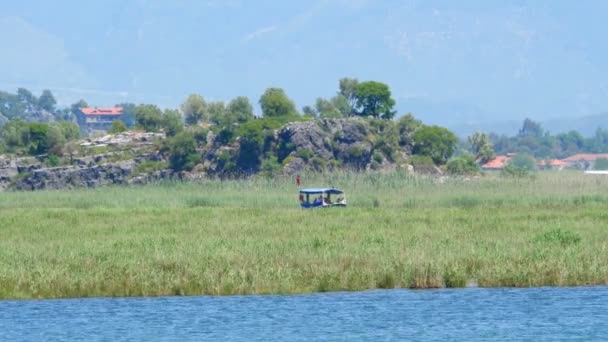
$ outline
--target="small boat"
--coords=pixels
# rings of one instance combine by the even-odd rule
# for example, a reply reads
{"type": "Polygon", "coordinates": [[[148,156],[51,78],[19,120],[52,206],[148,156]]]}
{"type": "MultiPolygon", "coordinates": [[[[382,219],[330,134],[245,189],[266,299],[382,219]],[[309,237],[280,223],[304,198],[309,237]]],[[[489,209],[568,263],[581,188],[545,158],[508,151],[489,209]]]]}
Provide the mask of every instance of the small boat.
{"type": "Polygon", "coordinates": [[[299,200],[302,208],[318,208],[323,207],[346,206],[347,203],[344,191],[333,187],[331,188],[313,188],[301,189],[299,192],[299,200]]]}

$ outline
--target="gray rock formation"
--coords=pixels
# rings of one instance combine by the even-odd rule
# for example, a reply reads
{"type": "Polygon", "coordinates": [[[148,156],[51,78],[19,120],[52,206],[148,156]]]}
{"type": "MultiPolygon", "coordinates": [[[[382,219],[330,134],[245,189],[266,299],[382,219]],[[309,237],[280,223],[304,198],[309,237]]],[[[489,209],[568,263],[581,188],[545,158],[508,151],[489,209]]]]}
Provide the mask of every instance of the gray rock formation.
{"type": "Polygon", "coordinates": [[[121,162],[98,165],[91,167],[74,166],[36,169],[29,174],[16,180],[11,188],[17,190],[29,190],[58,189],[80,187],[97,187],[102,185],[115,184],[127,184],[135,166],[135,162],[131,160],[121,162]]]}

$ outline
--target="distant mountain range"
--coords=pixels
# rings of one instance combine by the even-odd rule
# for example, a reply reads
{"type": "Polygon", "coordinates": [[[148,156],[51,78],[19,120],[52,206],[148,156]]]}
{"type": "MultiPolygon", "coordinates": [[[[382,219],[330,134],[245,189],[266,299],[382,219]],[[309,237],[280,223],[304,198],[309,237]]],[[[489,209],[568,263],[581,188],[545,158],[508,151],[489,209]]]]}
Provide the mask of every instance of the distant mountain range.
{"type": "MultiPolygon", "coordinates": [[[[476,131],[497,133],[511,136],[517,134],[526,116],[516,119],[502,119],[491,114],[476,106],[460,103],[429,101],[422,99],[399,99],[398,113],[405,113],[410,112],[427,124],[434,124],[446,127],[454,132],[459,136],[465,137],[476,131]]],[[[553,134],[575,130],[579,131],[584,136],[592,136],[598,127],[608,129],[608,111],[602,113],[577,117],[539,118],[529,115],[530,119],[541,123],[543,128],[553,134]]]]}

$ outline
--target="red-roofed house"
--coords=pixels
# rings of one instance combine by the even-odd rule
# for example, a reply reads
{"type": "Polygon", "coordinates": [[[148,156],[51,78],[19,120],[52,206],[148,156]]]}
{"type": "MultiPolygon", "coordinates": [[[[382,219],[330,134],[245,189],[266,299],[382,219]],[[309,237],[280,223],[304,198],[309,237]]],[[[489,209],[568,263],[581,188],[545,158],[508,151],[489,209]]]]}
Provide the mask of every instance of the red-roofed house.
{"type": "Polygon", "coordinates": [[[601,159],[608,159],[608,154],[604,153],[605,154],[576,154],[561,160],[566,163],[570,166],[573,166],[582,169],[588,169],[593,168],[596,160],[601,159]]]}
{"type": "Polygon", "coordinates": [[[81,129],[85,130],[89,133],[96,131],[108,131],[113,121],[122,117],[123,113],[123,107],[84,107],[80,108],[81,116],[79,123],[81,125],[81,129]]]}
{"type": "Polygon", "coordinates": [[[538,164],[541,169],[556,169],[560,170],[570,165],[568,163],[562,160],[554,159],[550,159],[552,160],[541,160],[538,164]]]}
{"type": "Polygon", "coordinates": [[[491,160],[482,166],[482,169],[490,171],[491,170],[502,170],[507,164],[514,154],[510,153],[506,154],[508,155],[500,155],[496,156],[491,160]]]}

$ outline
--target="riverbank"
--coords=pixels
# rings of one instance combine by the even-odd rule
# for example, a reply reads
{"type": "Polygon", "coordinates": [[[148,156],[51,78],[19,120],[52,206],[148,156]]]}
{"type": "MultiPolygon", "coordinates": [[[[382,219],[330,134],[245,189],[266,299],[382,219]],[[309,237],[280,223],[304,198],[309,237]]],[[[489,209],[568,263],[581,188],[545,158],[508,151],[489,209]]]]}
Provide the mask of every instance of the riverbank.
{"type": "Polygon", "coordinates": [[[50,298],[106,296],[212,295],[298,293],[402,287],[413,288],[458,287],[607,285],[608,281],[608,238],[606,206],[608,202],[608,178],[561,173],[542,173],[534,179],[503,179],[491,176],[470,180],[434,180],[397,174],[378,176],[345,173],[333,176],[303,179],[306,186],[334,185],[347,191],[350,207],[307,211],[298,208],[296,188],[290,179],[264,179],[218,182],[176,183],[138,187],[114,187],[84,190],[3,193],[0,199],[0,298],[50,298]]]}

